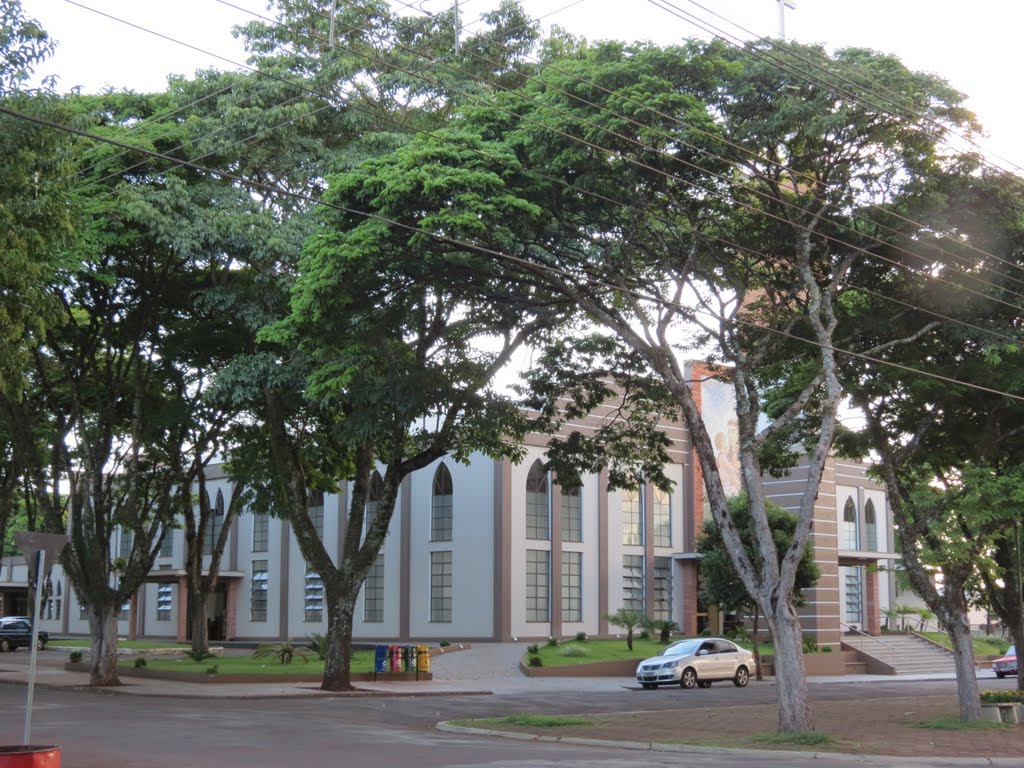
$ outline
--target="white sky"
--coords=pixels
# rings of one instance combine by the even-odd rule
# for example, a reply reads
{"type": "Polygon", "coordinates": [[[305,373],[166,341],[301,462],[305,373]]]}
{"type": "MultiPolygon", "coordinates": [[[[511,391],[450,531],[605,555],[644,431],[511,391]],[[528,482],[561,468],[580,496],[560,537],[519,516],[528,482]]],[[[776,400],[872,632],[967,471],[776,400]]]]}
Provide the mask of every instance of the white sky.
{"type": "MultiPolygon", "coordinates": [[[[1007,0],[977,0],[970,4],[944,0],[797,0],[797,8],[786,12],[786,37],[802,42],[821,42],[832,48],[855,44],[898,55],[912,68],[937,73],[969,96],[968,106],[976,112],[990,135],[980,143],[1011,162],[1024,167],[1024,142],[1019,137],[1024,120],[1024,102],[1011,84],[1018,72],[1017,53],[1024,22],[1024,4],[1007,0]]],[[[27,14],[38,19],[59,43],[58,54],[40,68],[40,74],[57,74],[61,91],[80,85],[88,92],[108,87],[160,91],[169,73],[191,74],[196,68],[215,67],[228,70],[245,61],[242,46],[230,34],[232,26],[252,20],[253,15],[214,0],[21,0],[27,14]],[[121,18],[224,58],[219,59],[116,21],[121,18]]],[[[777,0],[657,0],[659,7],[649,0],[522,0],[529,14],[589,38],[649,39],[663,44],[703,33],[679,15],[696,14],[727,30],[729,25],[711,16],[711,10],[761,36],[775,36],[778,28],[777,0]]],[[[497,5],[498,0],[459,0],[468,30],[481,13],[497,5]]],[[[417,0],[413,5],[435,13],[450,7],[453,0],[417,0]]],[[[266,0],[230,0],[235,6],[264,14],[266,0]]]]}

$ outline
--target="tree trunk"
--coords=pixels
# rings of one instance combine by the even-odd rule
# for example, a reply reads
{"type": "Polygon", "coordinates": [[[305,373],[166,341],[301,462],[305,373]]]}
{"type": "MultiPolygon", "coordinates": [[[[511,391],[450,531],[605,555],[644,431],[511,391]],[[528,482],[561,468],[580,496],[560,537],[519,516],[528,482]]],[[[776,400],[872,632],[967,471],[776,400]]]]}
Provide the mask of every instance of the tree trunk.
{"type": "Polygon", "coordinates": [[[321,690],[332,691],[349,691],[354,689],[351,683],[351,663],[353,619],[358,590],[332,589],[325,583],[325,596],[328,608],[328,630],[326,641],[325,664],[321,690]]]}
{"type": "Polygon", "coordinates": [[[807,698],[806,674],[803,659],[803,639],[798,617],[790,605],[783,605],[762,610],[774,641],[774,659],[778,706],[778,729],[779,733],[808,732],[814,730],[807,698]]]}
{"type": "Polygon", "coordinates": [[[118,649],[118,619],[121,606],[91,605],[87,608],[91,640],[91,657],[90,686],[115,686],[121,684],[117,671],[118,649]]]}
{"type": "Polygon", "coordinates": [[[191,651],[197,660],[209,656],[209,636],[207,620],[207,598],[201,589],[190,589],[188,595],[188,609],[191,626],[191,651]]]}
{"type": "Polygon", "coordinates": [[[978,721],[981,717],[980,697],[977,679],[972,635],[966,612],[956,616],[951,616],[947,630],[953,646],[959,703],[960,719],[965,722],[978,721]]]}

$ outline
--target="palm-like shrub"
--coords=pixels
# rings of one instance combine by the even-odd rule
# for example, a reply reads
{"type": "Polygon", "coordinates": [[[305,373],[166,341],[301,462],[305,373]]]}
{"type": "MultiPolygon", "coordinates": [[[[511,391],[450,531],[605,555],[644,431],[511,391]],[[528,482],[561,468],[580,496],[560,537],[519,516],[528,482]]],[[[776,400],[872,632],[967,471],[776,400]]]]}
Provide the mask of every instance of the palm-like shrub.
{"type": "Polygon", "coordinates": [[[297,647],[290,641],[263,644],[257,647],[252,655],[255,659],[275,658],[282,664],[291,664],[295,657],[301,658],[303,662],[308,661],[308,653],[304,650],[297,647]]]}

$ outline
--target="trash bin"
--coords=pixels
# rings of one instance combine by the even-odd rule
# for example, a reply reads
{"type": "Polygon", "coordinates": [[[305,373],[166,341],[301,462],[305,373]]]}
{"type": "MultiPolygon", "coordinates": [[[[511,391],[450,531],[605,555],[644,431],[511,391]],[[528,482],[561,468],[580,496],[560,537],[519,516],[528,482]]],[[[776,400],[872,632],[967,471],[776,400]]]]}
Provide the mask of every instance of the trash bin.
{"type": "Polygon", "coordinates": [[[390,646],[390,672],[402,672],[402,659],[401,646],[390,646]]]}
{"type": "Polygon", "coordinates": [[[386,673],[388,670],[388,645],[375,645],[375,654],[374,671],[377,673],[386,673]]]}
{"type": "Polygon", "coordinates": [[[61,748],[54,746],[22,745],[20,746],[0,746],[0,768],[61,768],[61,748]]]}
{"type": "Polygon", "coordinates": [[[407,646],[405,649],[406,671],[411,672],[417,672],[417,651],[416,646],[407,646]]]}
{"type": "Polygon", "coordinates": [[[417,657],[417,672],[430,672],[430,664],[429,647],[425,645],[416,645],[417,657]]]}

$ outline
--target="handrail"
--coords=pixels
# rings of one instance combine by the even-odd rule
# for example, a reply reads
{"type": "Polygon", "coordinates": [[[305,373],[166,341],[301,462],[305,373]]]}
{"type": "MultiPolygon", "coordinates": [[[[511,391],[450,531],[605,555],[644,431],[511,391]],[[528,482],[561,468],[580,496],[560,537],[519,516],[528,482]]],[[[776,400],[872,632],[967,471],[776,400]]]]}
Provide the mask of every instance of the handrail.
{"type": "Polygon", "coordinates": [[[896,650],[895,646],[886,642],[875,636],[870,635],[855,627],[840,621],[840,626],[845,628],[849,631],[881,644],[889,649],[890,661],[890,665],[895,672],[895,658],[896,650]]]}

